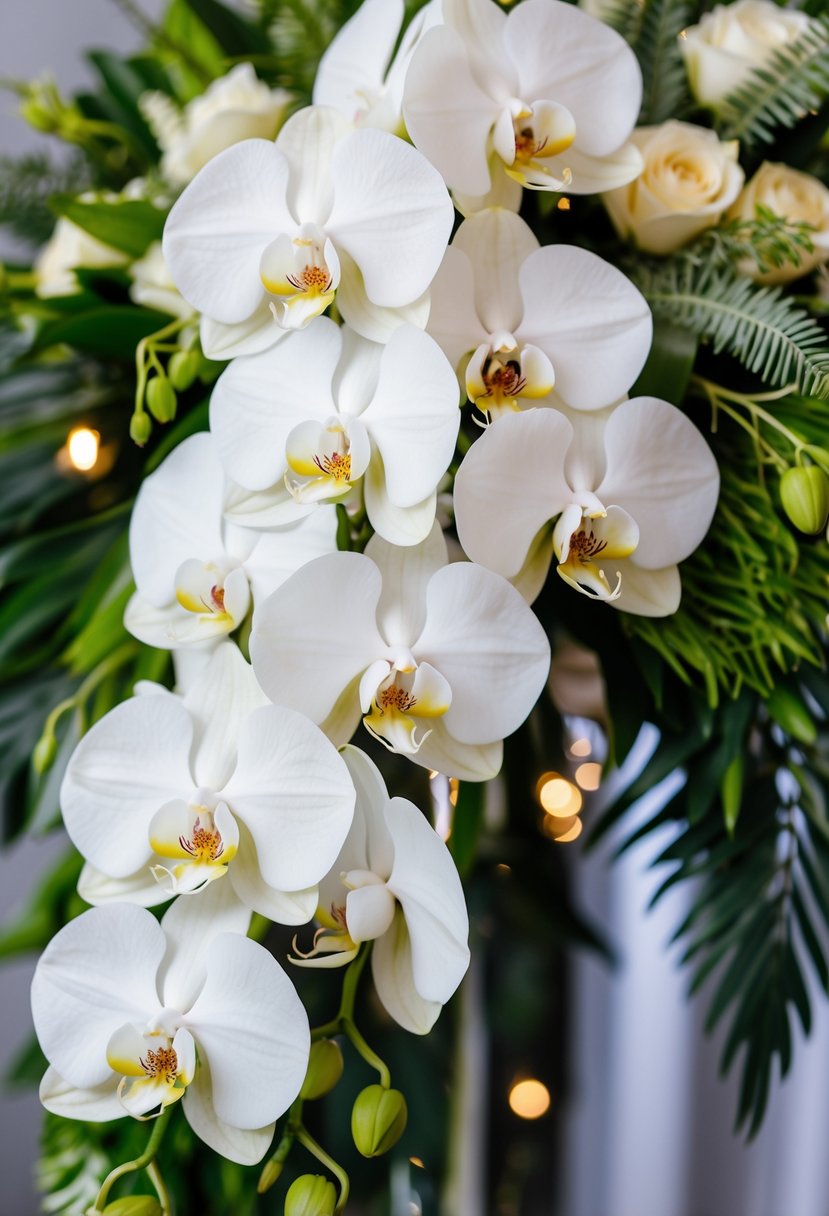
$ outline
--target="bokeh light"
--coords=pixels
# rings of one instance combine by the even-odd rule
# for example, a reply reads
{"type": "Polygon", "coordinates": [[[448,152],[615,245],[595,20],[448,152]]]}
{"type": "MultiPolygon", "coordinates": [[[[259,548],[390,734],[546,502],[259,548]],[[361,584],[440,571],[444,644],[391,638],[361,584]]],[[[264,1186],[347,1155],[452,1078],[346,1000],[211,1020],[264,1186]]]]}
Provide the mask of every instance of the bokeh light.
{"type": "Polygon", "coordinates": [[[574,784],[558,773],[550,772],[543,775],[539,780],[536,787],[536,794],[539,802],[546,814],[558,817],[568,818],[578,813],[581,809],[583,800],[580,791],[574,784]]]}
{"type": "Polygon", "coordinates": [[[67,438],[66,446],[69,460],[73,468],[82,472],[91,471],[97,463],[100,447],[100,433],[86,426],[80,426],[72,429],[67,438]]]}
{"type": "Polygon", "coordinates": [[[602,772],[601,765],[594,762],[587,762],[578,766],[575,772],[575,779],[578,785],[585,791],[593,791],[599,788],[602,772]]]}
{"type": "Polygon", "coordinates": [[[537,1079],[526,1079],[514,1084],[509,1093],[509,1104],[512,1111],[520,1118],[530,1120],[539,1118],[548,1112],[551,1101],[549,1089],[537,1079]]]}

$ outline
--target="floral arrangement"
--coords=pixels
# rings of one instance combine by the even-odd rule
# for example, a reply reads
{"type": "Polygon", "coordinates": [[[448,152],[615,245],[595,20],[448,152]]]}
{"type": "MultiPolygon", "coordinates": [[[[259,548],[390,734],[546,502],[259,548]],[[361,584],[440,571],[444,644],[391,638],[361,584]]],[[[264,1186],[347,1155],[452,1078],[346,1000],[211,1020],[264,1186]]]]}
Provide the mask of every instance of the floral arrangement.
{"type": "MultiPolygon", "coordinates": [[[[489,969],[497,1014],[525,1028],[524,1046],[561,1023],[559,950],[574,942],[604,950],[568,881],[565,846],[591,817],[588,845],[615,829],[622,847],[673,824],[663,887],[694,881],[693,909],[679,929],[694,989],[709,984],[709,1028],[727,1020],[723,1067],[741,1066],[738,1125],[758,1130],[774,1073],[790,1068],[793,1019],[810,1028],[807,968],[828,988],[829,850],[826,639],[829,491],[829,288],[829,27],[819,2],[789,9],[765,0],[606,0],[434,1],[258,0],[243,13],[213,0],[172,0],[158,27],[123,2],[145,31],[147,51],[128,59],[93,51],[98,90],[65,100],[48,79],[16,85],[25,119],[76,150],[56,168],[37,157],[1,165],[0,219],[42,246],[32,266],[6,266],[2,286],[0,705],[6,839],[65,826],[73,846],[0,940],[3,954],[42,950],[31,993],[37,1043],[17,1065],[18,1080],[37,1074],[47,1117],[40,1174],[45,1210],[142,1216],[179,1211],[331,1216],[395,1186],[413,1211],[471,1214],[455,1172],[463,1121],[462,1011],[439,1016],[463,980],[472,956],[489,969]],[[618,768],[647,722],[660,741],[634,781],[591,810],[601,755],[618,768]],[[684,774],[647,823],[625,829],[627,811],[677,769],[684,774]]],[[[528,1171],[518,1193],[549,1193],[528,1171]]]]}

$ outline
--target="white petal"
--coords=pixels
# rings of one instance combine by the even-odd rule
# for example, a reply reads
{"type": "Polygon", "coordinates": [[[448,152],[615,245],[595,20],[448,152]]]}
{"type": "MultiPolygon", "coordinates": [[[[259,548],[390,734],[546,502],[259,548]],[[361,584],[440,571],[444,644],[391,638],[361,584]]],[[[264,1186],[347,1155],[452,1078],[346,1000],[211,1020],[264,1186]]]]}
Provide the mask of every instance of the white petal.
{"type": "Polygon", "coordinates": [[[545,408],[504,415],[487,428],[466,454],[456,477],[454,503],[459,539],[468,557],[509,578],[515,577],[523,566],[535,538],[544,524],[559,513],[572,495],[564,474],[565,459],[573,432],[569,421],[557,411],[545,408]]]}
{"type": "Polygon", "coordinates": [[[91,909],[70,922],[54,936],[38,962],[31,989],[32,1013],[37,1037],[48,1060],[69,1084],[84,1089],[96,1087],[112,1076],[106,1057],[107,1042],[115,1030],[126,1022],[144,1023],[160,1007],[155,978],[166,948],[164,934],[152,914],[144,909],[123,904],[91,909]]]}
{"type": "Polygon", "coordinates": [[[289,174],[288,160],[269,140],[253,139],[234,144],[208,162],[176,202],[167,220],[163,240],[163,256],[181,294],[200,311],[223,323],[238,323],[248,318],[261,303],[265,291],[259,276],[259,259],[264,248],[274,237],[293,226],[286,199],[289,174]]]}
{"type": "Polygon", "coordinates": [[[476,307],[474,267],[469,257],[454,244],[447,249],[430,291],[431,303],[427,329],[442,349],[456,372],[463,356],[489,339],[476,307]]]}
{"type": "Polygon", "coordinates": [[[614,607],[626,612],[649,617],[663,617],[673,614],[678,609],[681,597],[681,582],[678,566],[669,566],[662,569],[641,569],[633,559],[618,562],[622,575],[621,593],[613,603],[614,607]]]}
{"type": "Polygon", "coordinates": [[[341,694],[385,648],[374,618],[381,590],[381,576],[375,565],[362,555],[344,552],[321,557],[303,567],[258,607],[249,644],[255,672],[262,687],[275,702],[290,706],[320,724],[332,712],[341,694]]]}
{"type": "Polygon", "coordinates": [[[250,909],[242,904],[226,877],[213,883],[194,896],[175,900],[160,921],[167,940],[166,953],[158,974],[159,991],[164,1006],[185,1012],[192,1006],[203,986],[210,962],[213,941],[221,933],[247,934],[251,918],[250,909]]]}
{"type": "Polygon", "coordinates": [[[403,22],[404,12],[403,0],[364,0],[353,17],[349,19],[332,40],[320,61],[314,84],[313,99],[315,105],[333,106],[349,118],[355,117],[361,95],[370,98],[382,85],[403,22]]]}
{"type": "Polygon", "coordinates": [[[615,402],[626,393],[644,365],[652,340],[652,317],[646,301],[629,280],[612,265],[591,253],[573,246],[559,245],[537,250],[524,262],[520,275],[525,314],[519,331],[520,340],[537,346],[551,359],[556,375],[556,391],[568,405],[578,409],[598,408],[615,402]]]}
{"type": "Polygon", "coordinates": [[[236,765],[240,734],[251,712],[267,703],[267,698],[259,686],[252,669],[234,642],[226,642],[216,648],[207,666],[188,691],[183,703],[193,719],[195,731],[191,764],[196,785],[218,792],[224,788],[236,765]]]}
{"type": "Polygon", "coordinates": [[[591,155],[604,156],[612,152],[629,137],[638,117],[642,94],[642,75],[633,52],[619,34],[572,6],[548,0],[526,0],[508,14],[504,32],[505,45],[519,70],[523,97],[551,99],[567,107],[576,120],[578,147],[591,155]]]}
{"type": "Polygon", "coordinates": [[[468,934],[469,924],[461,881],[447,847],[415,805],[403,798],[393,798],[386,809],[386,823],[394,844],[394,866],[387,885],[402,906],[411,941],[412,961],[415,988],[424,999],[445,1004],[457,988],[469,964],[468,934]]]}
{"type": "Polygon", "coordinates": [[[209,360],[224,361],[256,354],[268,349],[287,336],[287,332],[277,324],[270,310],[268,297],[263,295],[260,305],[246,320],[233,324],[224,324],[202,314],[200,325],[200,341],[203,353],[209,360]]]}
{"type": "Polygon", "coordinates": [[[374,940],[387,932],[393,921],[395,909],[395,898],[385,884],[372,884],[348,892],[346,903],[346,915],[349,935],[354,942],[374,940]]]}
{"type": "Polygon", "coordinates": [[[177,698],[170,694],[132,699],[116,707],[97,722],[81,740],[73,754],[63,780],[60,797],[62,813],[69,835],[84,857],[98,869],[115,878],[127,878],[149,862],[151,853],[148,834],[151,817],[163,804],[177,797],[189,797],[194,784],[187,764],[193,731],[190,716],[177,698]]]}
{"type": "Polygon", "coordinates": [[[386,347],[383,343],[367,339],[348,325],[344,325],[340,331],[342,346],[340,360],[334,376],[333,387],[338,413],[353,416],[360,416],[376,394],[381,362],[386,347]]]}
{"type": "Polygon", "coordinates": [[[250,490],[265,490],[281,480],[286,467],[285,446],[292,427],[305,418],[324,419],[337,412],[331,389],[332,379],[340,357],[341,341],[338,327],[326,318],[320,318],[305,329],[292,334],[274,348],[252,357],[234,360],[220,377],[213,391],[210,408],[210,424],[222,466],[233,481],[250,490]]]}
{"type": "Polygon", "coordinates": [[[337,294],[337,305],[345,322],[364,338],[377,343],[384,344],[401,324],[414,325],[421,329],[425,328],[429,315],[429,289],[410,303],[395,308],[382,307],[368,299],[363,275],[354,260],[345,251],[340,250],[342,276],[337,294]]]}
{"type": "MultiPolygon", "coordinates": [[[[539,244],[531,229],[519,216],[500,208],[491,208],[470,217],[462,223],[453,240],[453,247],[467,254],[473,267],[477,313],[490,335],[502,330],[514,332],[520,324],[524,308],[519,287],[519,271],[529,256],[538,250],[539,244]]],[[[557,289],[557,281],[553,278],[547,285],[548,291],[557,289]]]]}
{"type": "Polygon", "coordinates": [[[336,245],[353,258],[363,276],[367,295],[373,303],[386,307],[398,307],[413,303],[428,289],[443,256],[451,233],[454,211],[443,182],[431,164],[411,146],[389,133],[367,129],[356,131],[341,142],[334,151],[332,171],[335,184],[335,204],[327,228],[336,245]]]}
{"type": "Polygon", "coordinates": [[[146,907],[151,907],[166,901],[168,897],[153,876],[149,864],[125,878],[112,878],[97,869],[89,863],[85,863],[78,881],[78,893],[84,901],[93,906],[97,906],[107,903],[128,903],[146,907]]]}
{"type": "Polygon", "coordinates": [[[429,30],[419,44],[411,60],[404,89],[403,111],[408,133],[416,146],[440,172],[449,186],[470,195],[484,195],[489,188],[491,179],[487,160],[489,135],[502,108],[501,104],[481,88],[474,75],[463,39],[454,29],[444,26],[429,30]]]}
{"type": "Polygon", "coordinates": [[[147,645],[157,648],[182,650],[186,648],[209,650],[224,639],[235,626],[234,621],[223,613],[186,611],[178,602],[157,607],[139,593],[135,593],[130,599],[125,610],[124,625],[133,636],[147,645]]]}
{"type": "Polygon", "coordinates": [[[124,1110],[117,1093],[118,1078],[110,1073],[110,1077],[101,1084],[92,1088],[77,1088],[70,1085],[50,1065],[42,1079],[39,1091],[39,1098],[45,1109],[58,1116],[90,1122],[107,1122],[124,1117],[124,1110]]]}
{"type": "Polygon", "coordinates": [[[267,884],[262,876],[255,844],[245,825],[240,824],[240,849],[228,873],[228,878],[239,898],[247,907],[277,923],[291,925],[304,924],[312,918],[318,903],[318,888],[314,886],[296,891],[278,891],[267,884]]]}
{"type": "Polygon", "coordinates": [[[486,781],[497,775],[501,768],[503,757],[503,744],[501,740],[484,744],[461,743],[448,732],[444,718],[430,722],[430,731],[415,756],[410,757],[414,762],[428,769],[469,781],[486,781]]]}
{"type": "Polygon", "coordinates": [[[308,1019],[295,990],[270,953],[257,943],[237,935],[223,934],[215,939],[211,948],[206,982],[186,1021],[210,1070],[212,1082],[212,1104],[218,1118],[236,1128],[258,1129],[276,1119],[294,1100],[304,1079],[310,1046],[308,1019]]]}
{"type": "Polygon", "coordinates": [[[425,1035],[431,1030],[443,1007],[437,1002],[424,1000],[418,993],[414,985],[411,954],[411,944],[402,909],[398,909],[391,930],[374,944],[372,952],[372,973],[377,996],[389,1014],[400,1026],[414,1034],[425,1035]]]}
{"type": "Polygon", "coordinates": [[[410,648],[421,632],[426,621],[426,599],[429,583],[434,573],[446,565],[448,559],[446,545],[440,525],[435,522],[428,536],[419,545],[405,548],[391,544],[378,536],[373,537],[366,547],[365,555],[375,563],[382,576],[382,590],[377,611],[377,621],[385,641],[392,647],[410,648]]]}
{"type": "MultiPolygon", "coordinates": [[[[466,193],[456,188],[452,192],[453,200],[458,211],[466,218],[474,215],[489,208],[502,208],[516,214],[520,209],[523,196],[523,185],[509,175],[503,162],[494,152],[489,159],[489,166],[492,179],[490,188],[483,196],[466,193]]],[[[551,160],[548,164],[555,163],[551,160]]]]}
{"type": "Polygon", "coordinates": [[[253,838],[264,880],[274,889],[291,892],[317,884],[332,865],[351,825],[355,794],[345,764],[321,731],[303,716],[283,707],[266,706],[249,717],[240,739],[238,765],[224,793],[235,815],[244,823],[253,838]]]}
{"type": "Polygon", "coordinates": [[[288,526],[272,529],[259,534],[259,539],[244,566],[251,580],[255,604],[261,603],[292,574],[310,561],[326,554],[336,552],[337,515],[334,506],[321,504],[309,515],[288,526]]]}
{"type": "Polygon", "coordinates": [[[382,457],[377,451],[372,458],[363,480],[363,491],[367,516],[376,533],[391,544],[403,547],[417,545],[426,539],[432,529],[436,514],[437,494],[434,490],[421,502],[405,508],[396,506],[389,497],[382,457]]]}
{"type": "Polygon", "coordinates": [[[171,603],[175,597],[174,579],[176,571],[187,559],[212,560],[223,554],[224,547],[221,532],[223,477],[214,440],[208,433],[188,437],[175,448],[156,471],[144,480],[138,494],[130,523],[130,555],[133,573],[139,592],[158,607],[171,603]]]}
{"type": "Polygon", "coordinates": [[[349,745],[342,749],[341,755],[347,767],[356,791],[356,804],[353,824],[333,871],[337,872],[365,868],[385,880],[390,874],[393,862],[392,840],[386,825],[385,810],[389,802],[388,792],[380,771],[367,755],[359,749],[349,745]]]}
{"type": "Polygon", "coordinates": [[[184,1093],[183,1110],[188,1122],[200,1139],[221,1156],[243,1165],[253,1165],[261,1161],[270,1146],[274,1131],[274,1123],[255,1129],[243,1130],[228,1124],[219,1119],[214,1109],[212,1095],[212,1082],[208,1062],[201,1058],[196,1077],[184,1093]]]}
{"type": "Polygon", "coordinates": [[[610,155],[598,157],[588,155],[575,146],[547,162],[550,171],[558,176],[568,173],[572,175],[567,187],[567,193],[578,195],[594,194],[614,190],[631,182],[641,174],[644,164],[642,155],[633,142],[627,142],[610,155]]]}
{"type": "Polygon", "coordinates": [[[414,649],[418,658],[430,662],[450,683],[453,701],[443,720],[447,731],[462,742],[479,744],[500,740],[513,732],[531,711],[549,672],[550,648],[543,628],[518,592],[503,577],[472,563],[454,563],[434,573],[428,587],[426,626],[414,649]]]}
{"type": "Polygon", "coordinates": [[[716,460],[701,433],[682,412],[666,402],[653,398],[638,398],[622,403],[610,416],[603,436],[608,458],[607,474],[596,492],[603,501],[621,506],[633,517],[641,530],[635,564],[648,569],[658,569],[684,560],[703,539],[712,520],[719,493],[719,473],[716,460]]]}
{"type": "Polygon", "coordinates": [[[336,147],[352,129],[350,122],[336,110],[327,106],[315,105],[298,110],[285,124],[277,136],[276,147],[286,158],[290,166],[290,178],[288,186],[288,205],[299,224],[310,223],[324,227],[331,212],[334,196],[332,176],[332,160],[336,147]]]}

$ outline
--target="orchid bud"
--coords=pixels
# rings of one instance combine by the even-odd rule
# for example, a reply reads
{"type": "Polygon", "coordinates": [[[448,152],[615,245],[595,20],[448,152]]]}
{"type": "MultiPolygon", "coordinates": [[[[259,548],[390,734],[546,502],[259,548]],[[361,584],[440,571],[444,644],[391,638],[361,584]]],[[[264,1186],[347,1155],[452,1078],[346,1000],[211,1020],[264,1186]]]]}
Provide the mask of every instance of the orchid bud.
{"type": "Polygon", "coordinates": [[[103,1211],[103,1216],[162,1216],[162,1209],[158,1201],[154,1196],[146,1195],[122,1197],[107,1205],[103,1211]]]}
{"type": "Polygon", "coordinates": [[[829,516],[829,477],[817,464],[806,467],[797,466],[787,470],[780,479],[780,494],[783,508],[790,521],[801,531],[808,534],[814,534],[823,530],[829,516]]]}
{"type": "Polygon", "coordinates": [[[262,1170],[257,1186],[257,1191],[260,1195],[266,1193],[280,1178],[284,1168],[284,1163],[271,1158],[265,1165],[262,1170]]]}
{"type": "Polygon", "coordinates": [[[293,1182],[287,1193],[285,1201],[284,1216],[334,1216],[337,1200],[337,1194],[334,1185],[323,1176],[306,1174],[299,1177],[293,1182]]]}
{"type": "Polygon", "coordinates": [[[57,752],[57,742],[54,731],[50,729],[39,738],[32,752],[32,764],[36,773],[41,776],[52,766],[57,752]]]}
{"type": "Polygon", "coordinates": [[[198,351],[187,351],[179,350],[172,355],[168,364],[168,375],[173,388],[179,391],[186,391],[193,383],[201,370],[201,357],[198,351]]]}
{"type": "Polygon", "coordinates": [[[131,440],[138,446],[142,447],[148,442],[152,432],[152,423],[148,415],[142,411],[134,413],[130,420],[129,432],[131,440]]]}
{"type": "Polygon", "coordinates": [[[146,392],[146,400],[149,411],[158,422],[167,423],[174,419],[176,412],[177,400],[175,391],[167,376],[154,376],[147,385],[146,392]]]}
{"type": "Polygon", "coordinates": [[[405,1097],[400,1091],[385,1088],[378,1084],[367,1087],[357,1096],[352,1112],[352,1135],[358,1151],[364,1156],[369,1158],[382,1155],[395,1145],[405,1130],[407,1119],[407,1107],[405,1097]]]}
{"type": "Polygon", "coordinates": [[[817,737],[817,726],[807,707],[797,694],[785,686],[777,686],[767,699],[766,703],[770,716],[792,739],[804,744],[813,744],[817,737]]]}
{"type": "Polygon", "coordinates": [[[324,1039],[312,1044],[307,1073],[300,1092],[300,1098],[307,1100],[314,1100],[322,1097],[331,1091],[339,1081],[343,1073],[344,1065],[341,1049],[335,1041],[330,1039],[324,1039]]]}

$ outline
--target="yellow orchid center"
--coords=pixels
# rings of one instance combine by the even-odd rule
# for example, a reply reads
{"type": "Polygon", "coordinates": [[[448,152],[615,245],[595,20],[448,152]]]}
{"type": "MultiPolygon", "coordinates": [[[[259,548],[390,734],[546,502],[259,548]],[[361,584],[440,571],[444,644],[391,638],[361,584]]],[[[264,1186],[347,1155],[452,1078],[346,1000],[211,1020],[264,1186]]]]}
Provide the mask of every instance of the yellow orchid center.
{"type": "Polygon", "coordinates": [[[164,889],[174,895],[195,893],[225,874],[238,849],[239,841],[238,825],[226,804],[218,801],[212,810],[203,804],[205,799],[214,802],[207,791],[199,791],[195,802],[174,801],[160,808],[150,823],[150,844],[154,853],[169,864],[155,863],[150,872],[164,889]]]}
{"type": "Polygon", "coordinates": [[[161,1079],[170,1085],[174,1084],[179,1068],[177,1055],[175,1049],[171,1046],[162,1046],[155,1050],[149,1049],[139,1061],[147,1076],[154,1079],[161,1079]]]}
{"type": "Polygon", "coordinates": [[[189,839],[183,835],[179,835],[179,842],[182,848],[192,857],[196,860],[204,862],[212,862],[218,860],[224,852],[224,843],[219,829],[202,826],[200,816],[197,816],[189,839]]]}

